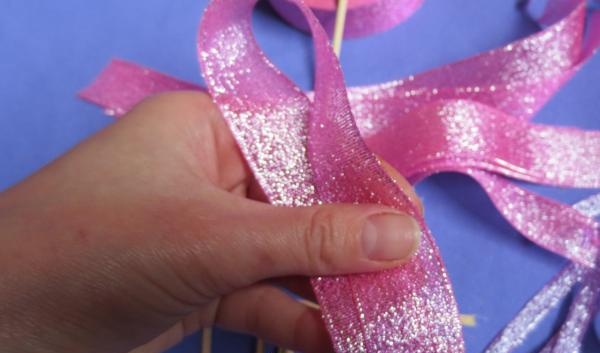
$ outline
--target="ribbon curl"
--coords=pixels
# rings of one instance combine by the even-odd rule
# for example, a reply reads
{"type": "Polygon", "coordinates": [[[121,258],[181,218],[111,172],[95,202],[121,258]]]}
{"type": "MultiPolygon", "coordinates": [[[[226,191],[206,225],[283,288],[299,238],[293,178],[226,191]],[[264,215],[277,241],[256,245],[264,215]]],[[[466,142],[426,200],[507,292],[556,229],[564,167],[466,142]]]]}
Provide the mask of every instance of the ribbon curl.
{"type": "MultiPolygon", "coordinates": [[[[327,43],[326,34],[301,1],[292,1],[299,7],[312,31],[317,59],[315,92],[305,95],[268,61],[253,39],[249,15],[255,1],[215,0],[207,10],[200,33],[199,48],[201,64],[211,95],[219,105],[257,177],[273,203],[284,205],[306,205],[318,202],[379,202],[415,213],[411,204],[379,167],[365,144],[415,182],[436,172],[455,171],[470,175],[481,184],[501,213],[529,240],[575,262],[533,298],[486,352],[501,353],[512,351],[551,307],[567,294],[575,284],[582,284],[565,324],[544,349],[544,353],[574,352],[581,343],[582,333],[596,311],[600,286],[596,266],[598,254],[598,224],[579,207],[564,205],[526,190],[499,175],[532,182],[573,187],[599,187],[600,132],[533,124],[528,121],[592,54],[600,44],[600,17],[597,12],[588,17],[587,35],[584,39],[585,3],[580,0],[552,0],[540,22],[548,27],[534,35],[469,59],[402,80],[372,86],[348,88],[347,100],[340,68],[327,43]]],[[[374,274],[315,279],[313,283],[337,352],[460,352],[464,350],[451,287],[433,241],[427,231],[416,259],[400,269],[374,274]]],[[[104,107],[112,115],[121,115],[148,94],[179,89],[201,89],[196,86],[123,61],[114,61],[81,96],[104,107]]]]}

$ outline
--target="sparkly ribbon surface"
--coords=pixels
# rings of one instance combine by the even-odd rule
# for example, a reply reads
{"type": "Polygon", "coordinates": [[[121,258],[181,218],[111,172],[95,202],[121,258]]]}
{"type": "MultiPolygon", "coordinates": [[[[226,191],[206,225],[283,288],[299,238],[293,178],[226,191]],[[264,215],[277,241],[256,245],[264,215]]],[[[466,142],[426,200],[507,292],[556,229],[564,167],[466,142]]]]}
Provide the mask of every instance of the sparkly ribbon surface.
{"type": "MultiPolygon", "coordinates": [[[[489,346],[487,353],[511,352],[543,318],[546,313],[577,286],[577,291],[566,321],[543,349],[544,353],[576,352],[592,317],[597,313],[600,276],[596,267],[598,260],[598,225],[592,218],[597,215],[600,196],[570,207],[517,186],[506,177],[550,185],[593,188],[600,187],[600,132],[535,124],[528,121],[592,54],[600,43],[600,14],[590,13],[585,35],[586,4],[579,0],[552,0],[539,20],[546,28],[534,35],[483,54],[415,76],[373,86],[345,88],[339,65],[329,46],[326,33],[308,7],[299,0],[290,1],[302,15],[313,36],[315,47],[315,91],[305,94],[271,64],[255,42],[250,21],[254,0],[214,0],[206,11],[200,31],[198,46],[200,61],[209,92],[221,110],[255,174],[273,204],[295,206],[326,202],[383,203],[416,215],[413,205],[382,170],[372,153],[379,154],[413,182],[435,173],[450,171],[465,173],[479,182],[504,217],[529,240],[573,262],[535,296],[489,346]]],[[[456,307],[449,281],[437,249],[422,219],[417,216],[424,230],[423,242],[415,258],[400,268],[379,273],[313,279],[313,284],[337,352],[442,352],[461,353],[464,349],[456,307]]],[[[201,88],[125,61],[114,61],[80,96],[103,107],[109,115],[122,115],[143,98],[157,92],[201,88]]]]}

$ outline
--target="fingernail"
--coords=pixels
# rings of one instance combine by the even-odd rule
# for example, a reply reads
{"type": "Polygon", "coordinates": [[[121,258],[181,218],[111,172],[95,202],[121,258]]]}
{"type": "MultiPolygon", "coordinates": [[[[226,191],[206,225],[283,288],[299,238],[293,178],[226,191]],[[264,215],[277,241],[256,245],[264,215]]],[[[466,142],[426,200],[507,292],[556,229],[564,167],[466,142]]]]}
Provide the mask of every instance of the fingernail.
{"type": "Polygon", "coordinates": [[[369,259],[379,261],[389,261],[406,259],[412,255],[418,246],[420,240],[421,232],[419,225],[414,218],[403,214],[384,213],[370,216],[364,225],[362,237],[364,252],[369,259]]]}

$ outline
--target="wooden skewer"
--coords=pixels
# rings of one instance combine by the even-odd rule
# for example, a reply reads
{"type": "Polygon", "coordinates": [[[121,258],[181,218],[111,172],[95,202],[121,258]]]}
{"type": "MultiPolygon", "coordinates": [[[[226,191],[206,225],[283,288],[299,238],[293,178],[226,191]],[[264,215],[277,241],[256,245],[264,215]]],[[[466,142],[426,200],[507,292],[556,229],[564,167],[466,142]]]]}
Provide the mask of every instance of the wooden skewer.
{"type": "Polygon", "coordinates": [[[202,330],[202,340],[201,353],[211,353],[212,347],[212,328],[209,327],[202,330]]]}
{"type": "Polygon", "coordinates": [[[344,31],[345,23],[347,12],[348,4],[348,0],[338,0],[334,30],[333,41],[333,46],[335,54],[339,57],[341,52],[341,47],[344,31]]]}
{"type": "Polygon", "coordinates": [[[477,326],[477,323],[476,316],[471,314],[461,314],[460,316],[460,320],[462,325],[468,327],[473,327],[477,326]]]}
{"type": "Polygon", "coordinates": [[[265,345],[263,340],[259,338],[256,339],[255,353],[265,353],[265,345]]]}
{"type": "Polygon", "coordinates": [[[298,300],[301,303],[311,308],[318,310],[320,310],[320,306],[316,303],[312,301],[310,301],[302,298],[298,300]]]}

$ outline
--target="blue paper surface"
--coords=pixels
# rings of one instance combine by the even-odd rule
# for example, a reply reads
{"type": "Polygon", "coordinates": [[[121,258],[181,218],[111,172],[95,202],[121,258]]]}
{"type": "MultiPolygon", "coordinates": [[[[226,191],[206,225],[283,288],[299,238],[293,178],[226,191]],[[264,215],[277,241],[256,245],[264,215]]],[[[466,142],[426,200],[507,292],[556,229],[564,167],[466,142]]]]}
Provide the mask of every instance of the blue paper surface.
{"type": "MultiPolygon", "coordinates": [[[[195,41],[199,18],[207,2],[195,0],[114,0],[92,1],[70,0],[3,0],[0,7],[0,190],[13,185],[112,121],[98,109],[77,99],[75,93],[90,82],[113,56],[125,58],[193,82],[201,82],[195,51],[195,41]]],[[[564,261],[524,240],[502,218],[479,187],[470,179],[461,175],[443,174],[426,180],[416,187],[426,206],[426,218],[440,246],[454,285],[461,312],[476,315],[477,327],[464,329],[468,352],[481,352],[485,346],[531,296],[564,265],[564,261]]],[[[384,34],[344,42],[341,60],[348,85],[370,84],[401,78],[488,50],[532,33],[538,28],[516,8],[512,0],[463,0],[441,1],[429,0],[411,19],[384,34]]],[[[600,129],[600,58],[597,54],[554,98],[535,118],[539,122],[600,129]]],[[[271,59],[302,87],[308,89],[312,82],[312,49],[309,37],[284,24],[264,3],[255,14],[255,27],[259,41],[271,59]]],[[[253,351],[252,338],[219,331],[215,334],[214,352],[240,353],[253,351]]],[[[557,326],[565,308],[554,313],[519,352],[536,352],[557,326]]],[[[527,186],[568,203],[577,202],[592,191],[527,186]]],[[[199,339],[197,334],[169,352],[176,353],[199,351],[199,339]]],[[[600,352],[600,344],[592,328],[587,336],[584,353],[600,352]]]]}

